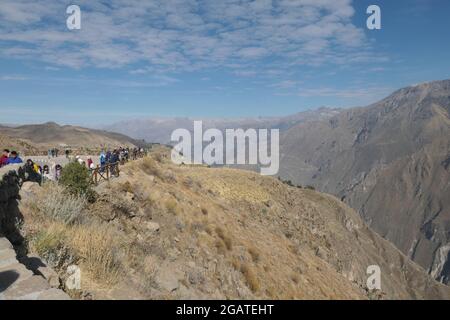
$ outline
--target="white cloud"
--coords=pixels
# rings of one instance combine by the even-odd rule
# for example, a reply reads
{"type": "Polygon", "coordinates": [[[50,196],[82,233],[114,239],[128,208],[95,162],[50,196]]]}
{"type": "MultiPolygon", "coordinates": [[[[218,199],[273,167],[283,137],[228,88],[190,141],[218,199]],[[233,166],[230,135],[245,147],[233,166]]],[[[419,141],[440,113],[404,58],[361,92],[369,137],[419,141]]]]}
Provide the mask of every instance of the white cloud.
{"type": "Polygon", "coordinates": [[[76,1],[82,10],[82,30],[69,32],[65,27],[65,3],[55,0],[3,0],[0,6],[0,56],[40,60],[48,63],[76,68],[90,67],[117,68],[134,64],[142,65],[131,73],[190,71],[214,67],[225,67],[237,72],[246,69],[250,69],[267,58],[279,69],[289,70],[296,65],[320,65],[325,63],[340,64],[359,62],[376,61],[362,30],[352,24],[351,19],[354,13],[350,0],[260,0],[256,1],[224,0],[220,1],[200,0],[174,0],[132,1],[111,0],[107,2],[88,0],[76,1]]]}
{"type": "Polygon", "coordinates": [[[353,99],[357,98],[370,99],[377,99],[382,96],[392,91],[392,88],[380,87],[355,88],[345,89],[341,89],[326,87],[321,87],[319,88],[302,88],[297,92],[298,96],[305,97],[329,97],[338,98],[353,99]]]}
{"type": "Polygon", "coordinates": [[[3,81],[23,81],[28,79],[28,78],[23,76],[17,75],[2,75],[4,76],[0,76],[0,80],[3,81]]]}

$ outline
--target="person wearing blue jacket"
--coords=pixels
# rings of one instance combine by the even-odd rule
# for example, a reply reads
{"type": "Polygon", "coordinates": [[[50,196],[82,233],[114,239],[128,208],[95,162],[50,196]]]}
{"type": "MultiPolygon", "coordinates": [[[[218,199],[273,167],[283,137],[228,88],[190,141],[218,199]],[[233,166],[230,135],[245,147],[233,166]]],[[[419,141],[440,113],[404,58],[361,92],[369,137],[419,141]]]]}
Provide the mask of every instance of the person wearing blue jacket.
{"type": "Polygon", "coordinates": [[[7,164],[18,164],[23,163],[22,159],[19,157],[16,151],[12,151],[10,154],[10,156],[7,161],[7,164]]]}

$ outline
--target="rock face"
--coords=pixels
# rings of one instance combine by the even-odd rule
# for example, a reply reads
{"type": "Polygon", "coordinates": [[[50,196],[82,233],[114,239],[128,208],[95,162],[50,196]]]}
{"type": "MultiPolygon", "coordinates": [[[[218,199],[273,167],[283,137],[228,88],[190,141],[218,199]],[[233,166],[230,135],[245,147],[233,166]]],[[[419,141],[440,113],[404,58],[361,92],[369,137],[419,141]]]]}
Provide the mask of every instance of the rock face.
{"type": "MultiPolygon", "coordinates": [[[[22,261],[28,262],[29,269],[23,264],[19,262],[13,244],[21,249],[23,238],[17,228],[17,222],[21,221],[22,217],[18,208],[17,199],[19,195],[19,178],[17,174],[18,166],[9,166],[0,170],[0,176],[3,178],[0,182],[0,300],[60,300],[71,299],[68,295],[61,290],[56,289],[59,285],[59,279],[55,272],[49,268],[37,257],[24,257],[22,261]]],[[[33,187],[31,184],[27,187],[33,187]]]]}
{"type": "Polygon", "coordinates": [[[10,242],[5,238],[0,238],[0,300],[70,300],[69,296],[61,290],[52,287],[43,276],[36,275],[22,264],[16,259],[16,254],[10,242]]]}
{"type": "Polygon", "coordinates": [[[23,217],[18,209],[18,200],[20,188],[19,183],[19,177],[17,172],[20,166],[15,165],[13,166],[8,166],[1,169],[0,170],[0,235],[6,236],[14,244],[20,244],[23,240],[23,239],[17,229],[17,221],[21,221],[23,217]]]}
{"type": "Polygon", "coordinates": [[[297,184],[315,186],[318,190],[336,195],[358,211],[371,228],[393,243],[405,254],[422,266],[439,281],[450,283],[450,236],[450,80],[417,85],[400,90],[376,104],[363,108],[346,109],[330,119],[302,123],[287,130],[281,139],[281,177],[297,184]]]}

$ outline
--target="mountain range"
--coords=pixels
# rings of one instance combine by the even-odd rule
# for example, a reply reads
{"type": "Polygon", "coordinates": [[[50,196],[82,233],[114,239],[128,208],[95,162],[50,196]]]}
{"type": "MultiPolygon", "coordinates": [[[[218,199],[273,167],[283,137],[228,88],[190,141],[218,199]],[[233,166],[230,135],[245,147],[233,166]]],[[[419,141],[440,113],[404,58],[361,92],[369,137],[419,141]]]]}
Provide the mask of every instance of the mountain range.
{"type": "MultiPolygon", "coordinates": [[[[383,237],[393,243],[405,254],[425,268],[437,280],[448,284],[450,279],[450,105],[450,79],[416,85],[401,89],[378,102],[366,107],[339,109],[322,108],[284,117],[232,119],[204,119],[204,128],[279,128],[281,132],[280,141],[280,178],[298,185],[310,185],[321,191],[335,195],[355,209],[368,224],[383,237]]],[[[153,142],[169,143],[171,131],[178,128],[192,128],[193,118],[160,118],[156,119],[126,120],[104,128],[110,130],[128,134],[137,139],[146,139],[153,142]]]]}

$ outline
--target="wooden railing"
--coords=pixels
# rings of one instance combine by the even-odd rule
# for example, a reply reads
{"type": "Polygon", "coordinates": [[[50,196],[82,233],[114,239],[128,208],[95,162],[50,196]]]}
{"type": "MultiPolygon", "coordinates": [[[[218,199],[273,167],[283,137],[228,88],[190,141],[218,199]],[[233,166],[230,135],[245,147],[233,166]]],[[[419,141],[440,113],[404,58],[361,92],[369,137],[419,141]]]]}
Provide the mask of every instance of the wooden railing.
{"type": "Polygon", "coordinates": [[[120,169],[119,167],[121,163],[119,162],[115,162],[117,163],[112,163],[104,165],[103,166],[97,165],[97,167],[93,169],[91,169],[91,183],[95,184],[96,185],[103,181],[109,181],[112,176],[119,177],[120,173],[120,169]]]}
{"type": "Polygon", "coordinates": [[[136,160],[144,157],[148,152],[139,152],[135,154],[129,155],[129,159],[122,159],[118,162],[107,164],[102,166],[98,164],[95,169],[90,169],[91,175],[91,184],[97,185],[103,181],[109,181],[111,177],[119,177],[120,173],[120,166],[130,161],[136,160]]]}

